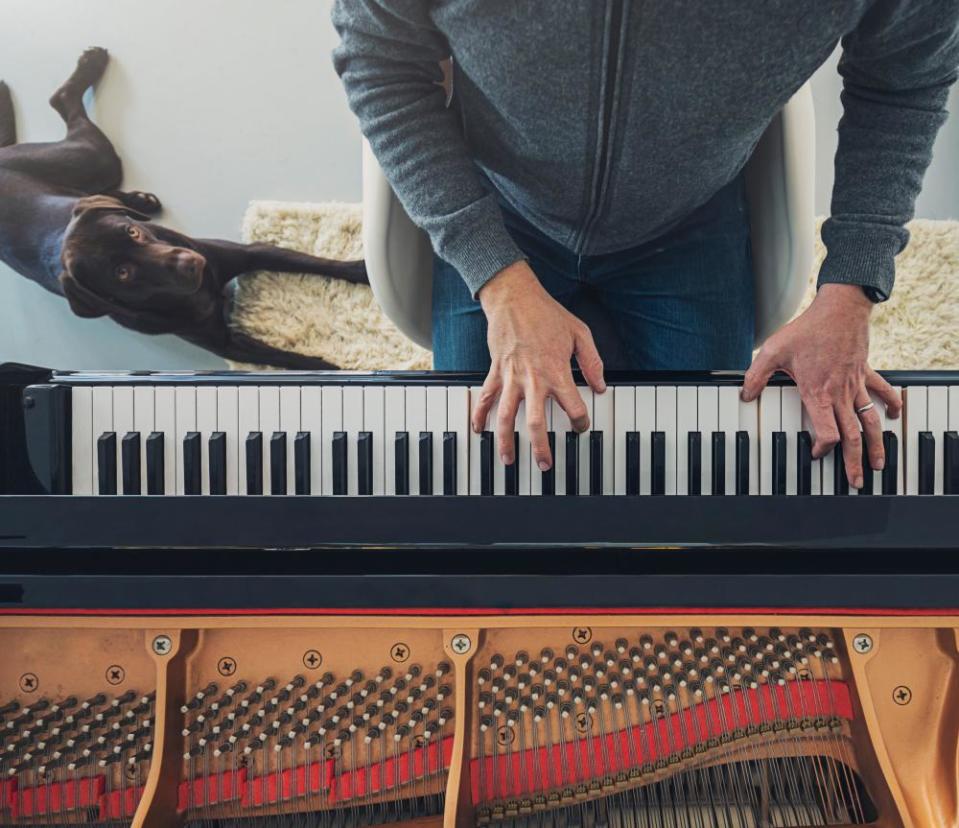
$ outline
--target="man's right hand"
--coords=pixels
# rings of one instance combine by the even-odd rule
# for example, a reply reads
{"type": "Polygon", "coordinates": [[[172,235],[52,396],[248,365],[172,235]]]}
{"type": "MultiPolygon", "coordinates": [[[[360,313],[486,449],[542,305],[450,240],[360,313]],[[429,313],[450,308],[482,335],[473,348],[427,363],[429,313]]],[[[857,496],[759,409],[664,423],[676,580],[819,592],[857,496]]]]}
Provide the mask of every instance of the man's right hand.
{"type": "Polygon", "coordinates": [[[573,429],[580,433],[589,429],[589,412],[572,378],[571,359],[574,354],[585,379],[595,393],[606,391],[602,362],[588,327],[549,295],[526,261],[519,261],[499,272],[479,290],[479,299],[488,320],[488,343],[492,364],[472,416],[472,427],[477,433],[484,429],[490,409],[499,397],[496,428],[498,454],[505,465],[514,463],[514,435],[516,414],[521,401],[525,400],[526,421],[535,462],[543,472],[552,466],[546,426],[546,406],[548,398],[556,399],[568,416],[573,429]]]}

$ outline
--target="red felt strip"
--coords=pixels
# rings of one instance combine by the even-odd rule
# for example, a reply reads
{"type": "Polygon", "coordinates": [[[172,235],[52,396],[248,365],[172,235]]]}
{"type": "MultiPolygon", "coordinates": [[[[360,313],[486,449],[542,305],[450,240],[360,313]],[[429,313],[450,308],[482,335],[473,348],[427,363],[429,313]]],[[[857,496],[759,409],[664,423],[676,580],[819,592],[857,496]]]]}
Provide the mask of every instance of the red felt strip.
{"type": "Polygon", "coordinates": [[[194,779],[192,783],[182,782],[179,787],[178,798],[178,810],[182,812],[190,808],[230,801],[242,798],[247,779],[247,771],[244,767],[236,771],[228,771],[194,779]]]}
{"type": "Polygon", "coordinates": [[[100,819],[104,821],[128,818],[133,816],[142,797],[144,786],[126,788],[122,791],[115,791],[102,797],[100,803],[100,819]]]}
{"type": "Polygon", "coordinates": [[[22,816],[26,817],[42,814],[60,813],[90,806],[97,804],[105,788],[105,778],[101,775],[75,780],[71,780],[26,788],[18,790],[14,787],[9,791],[11,810],[22,816]]]}
{"type": "Polygon", "coordinates": [[[515,750],[471,762],[471,778],[474,803],[529,794],[530,790],[563,787],[655,761],[738,727],[768,723],[785,718],[827,715],[852,720],[853,712],[849,690],[845,682],[792,681],[783,687],[766,685],[703,702],[657,720],[602,736],[588,736],[535,750],[515,750]],[[483,772],[483,792],[480,788],[481,763],[483,772]]]}

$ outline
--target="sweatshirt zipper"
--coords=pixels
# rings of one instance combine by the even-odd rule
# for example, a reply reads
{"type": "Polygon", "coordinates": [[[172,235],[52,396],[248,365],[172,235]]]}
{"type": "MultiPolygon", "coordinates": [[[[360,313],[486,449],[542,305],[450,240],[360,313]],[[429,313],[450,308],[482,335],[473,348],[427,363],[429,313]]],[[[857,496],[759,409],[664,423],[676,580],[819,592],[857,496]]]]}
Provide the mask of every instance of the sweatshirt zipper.
{"type": "Polygon", "coordinates": [[[612,151],[613,136],[611,134],[617,89],[619,81],[620,51],[622,47],[622,31],[626,0],[609,0],[610,15],[608,49],[606,55],[602,124],[599,152],[595,169],[590,210],[585,221],[576,246],[580,252],[584,249],[594,225],[598,219],[605,191],[607,171],[612,151]]]}

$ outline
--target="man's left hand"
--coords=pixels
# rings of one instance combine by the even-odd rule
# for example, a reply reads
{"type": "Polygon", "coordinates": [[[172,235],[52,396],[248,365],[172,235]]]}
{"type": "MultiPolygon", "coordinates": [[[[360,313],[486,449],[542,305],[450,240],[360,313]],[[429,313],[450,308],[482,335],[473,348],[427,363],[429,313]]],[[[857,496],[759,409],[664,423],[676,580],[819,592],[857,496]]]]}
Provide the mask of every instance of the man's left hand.
{"type": "Polygon", "coordinates": [[[902,405],[900,393],[868,366],[869,320],[873,304],[858,285],[826,284],[821,287],[809,308],[766,341],[745,376],[742,397],[747,402],[756,399],[776,370],[789,374],[796,384],[814,431],[813,457],[819,459],[841,442],[846,472],[850,485],[858,489],[863,487],[862,453],[865,447],[872,470],[881,470],[885,462],[882,435],[882,422],[875,408],[858,411],[872,402],[871,393],[885,405],[887,417],[895,418],[900,415],[902,405]],[[861,445],[864,432],[867,446],[861,445]]]}

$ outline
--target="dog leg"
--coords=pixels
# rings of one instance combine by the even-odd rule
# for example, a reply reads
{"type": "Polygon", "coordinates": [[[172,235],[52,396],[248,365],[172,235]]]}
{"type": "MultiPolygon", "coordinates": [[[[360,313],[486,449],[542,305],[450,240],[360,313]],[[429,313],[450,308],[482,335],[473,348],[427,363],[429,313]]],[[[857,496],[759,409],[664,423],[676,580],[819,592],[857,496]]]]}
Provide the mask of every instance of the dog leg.
{"type": "Polygon", "coordinates": [[[158,214],[162,211],[163,205],[155,194],[139,191],[125,192],[117,190],[113,190],[102,194],[115,198],[128,207],[151,216],[158,214]]]}
{"type": "Polygon", "coordinates": [[[0,148],[10,146],[16,143],[16,126],[15,117],[10,90],[6,83],[0,80],[0,148]]]}
{"type": "Polygon", "coordinates": [[[241,274],[260,270],[321,275],[357,284],[368,284],[365,262],[361,260],[345,261],[322,258],[281,247],[260,243],[246,245],[220,240],[199,239],[197,243],[204,254],[214,263],[223,284],[241,274]]]}
{"type": "Polygon", "coordinates": [[[101,78],[109,61],[109,56],[106,50],[98,47],[93,47],[85,51],[81,56],[73,73],[54,93],[50,100],[50,104],[60,115],[69,128],[78,120],[89,120],[82,99],[85,92],[101,78]]]}

